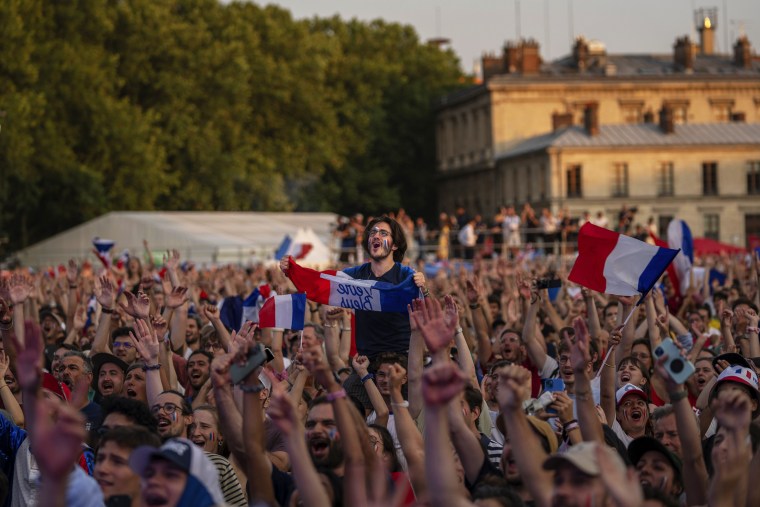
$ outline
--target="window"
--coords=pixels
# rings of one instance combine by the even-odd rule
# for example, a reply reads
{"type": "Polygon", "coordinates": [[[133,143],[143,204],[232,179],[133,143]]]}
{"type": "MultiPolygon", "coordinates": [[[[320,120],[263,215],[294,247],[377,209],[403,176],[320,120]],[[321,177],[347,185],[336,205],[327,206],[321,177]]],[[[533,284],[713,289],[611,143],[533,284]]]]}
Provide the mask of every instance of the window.
{"type": "Polygon", "coordinates": [[[633,106],[626,106],[622,108],[622,111],[624,123],[633,124],[641,123],[643,118],[642,113],[641,107],[633,106]]]}
{"type": "Polygon", "coordinates": [[[760,160],[755,161],[749,161],[747,171],[747,193],[751,195],[755,195],[760,194],[760,160]]]}
{"type": "Polygon", "coordinates": [[[714,240],[719,240],[720,232],[720,216],[717,214],[704,214],[704,237],[714,240]]]}
{"type": "Polygon", "coordinates": [[[688,113],[688,106],[684,105],[673,105],[673,119],[674,125],[682,125],[687,123],[688,113]]]}
{"type": "Polygon", "coordinates": [[[703,187],[703,195],[707,196],[712,195],[718,195],[717,162],[704,162],[702,165],[703,187]]]}
{"type": "Polygon", "coordinates": [[[725,123],[731,120],[732,109],[730,105],[726,104],[717,104],[713,106],[713,113],[715,121],[725,123]]]}
{"type": "Polygon", "coordinates": [[[615,163],[613,169],[612,194],[613,197],[628,197],[628,167],[627,163],[615,163]]]}
{"type": "Polygon", "coordinates": [[[674,166],[672,162],[662,162],[658,170],[658,184],[657,189],[658,196],[672,196],[674,192],[674,166]]]}
{"type": "Polygon", "coordinates": [[[669,224],[673,220],[673,216],[669,215],[660,215],[658,218],[658,224],[659,238],[667,242],[667,232],[669,224]]]}
{"type": "Polygon", "coordinates": [[[566,180],[567,196],[568,198],[577,197],[582,197],[582,166],[578,165],[573,165],[568,167],[566,174],[566,180]]]}

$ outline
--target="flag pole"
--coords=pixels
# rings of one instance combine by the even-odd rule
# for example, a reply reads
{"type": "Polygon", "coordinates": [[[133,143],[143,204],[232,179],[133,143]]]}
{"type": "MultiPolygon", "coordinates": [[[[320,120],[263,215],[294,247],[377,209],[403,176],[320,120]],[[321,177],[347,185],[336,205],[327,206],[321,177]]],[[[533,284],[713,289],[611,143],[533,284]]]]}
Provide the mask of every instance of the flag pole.
{"type": "Polygon", "coordinates": [[[299,331],[300,341],[299,350],[302,351],[303,351],[303,330],[301,330],[299,331]]]}

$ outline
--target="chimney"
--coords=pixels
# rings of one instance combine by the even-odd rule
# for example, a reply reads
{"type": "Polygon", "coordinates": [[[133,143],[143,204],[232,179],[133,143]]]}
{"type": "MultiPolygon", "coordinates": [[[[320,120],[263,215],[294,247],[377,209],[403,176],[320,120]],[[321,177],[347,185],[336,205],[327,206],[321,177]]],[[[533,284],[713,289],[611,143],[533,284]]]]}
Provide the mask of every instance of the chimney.
{"type": "Polygon", "coordinates": [[[741,123],[745,123],[746,121],[746,114],[743,112],[735,112],[731,114],[731,120],[732,122],[741,123]]]}
{"type": "Polygon", "coordinates": [[[510,42],[505,45],[504,50],[504,61],[507,73],[513,73],[517,72],[519,64],[519,50],[518,46],[510,42]]]}
{"type": "Polygon", "coordinates": [[[576,38],[575,44],[573,48],[573,55],[574,59],[577,69],[581,72],[585,71],[588,65],[589,51],[589,47],[587,42],[583,36],[580,36],[576,38]]]}
{"type": "Polygon", "coordinates": [[[684,36],[676,39],[676,43],[674,45],[674,67],[678,70],[683,70],[688,73],[693,72],[695,54],[694,46],[688,36],[684,36]]]}
{"type": "Polygon", "coordinates": [[[563,113],[554,112],[552,115],[553,132],[573,125],[573,114],[569,112],[563,113]]]}
{"type": "Polygon", "coordinates": [[[699,8],[695,13],[695,23],[700,34],[700,54],[705,55],[710,55],[714,54],[715,36],[717,25],[717,8],[699,8]]]}
{"type": "Polygon", "coordinates": [[[651,110],[647,110],[644,114],[643,117],[644,123],[649,124],[655,123],[654,122],[654,114],[651,110]]]}
{"type": "Polygon", "coordinates": [[[599,108],[598,103],[595,102],[587,103],[584,109],[584,127],[586,131],[589,136],[595,136],[599,134],[600,130],[599,126],[598,109],[599,108]]]}
{"type": "Polygon", "coordinates": [[[501,74],[505,73],[504,60],[502,57],[498,57],[492,54],[484,54],[481,59],[482,65],[482,73],[484,82],[488,80],[492,77],[501,74]]]}
{"type": "Polygon", "coordinates": [[[521,67],[520,69],[523,74],[535,74],[539,73],[541,61],[539,53],[539,46],[538,42],[532,39],[530,39],[521,43],[521,67]]]}
{"type": "Polygon", "coordinates": [[[739,67],[745,69],[749,69],[752,63],[751,46],[749,41],[746,35],[742,35],[737,41],[734,47],[734,63],[739,67]]]}
{"type": "Polygon", "coordinates": [[[659,113],[660,119],[660,128],[664,134],[670,134],[674,133],[674,126],[673,111],[672,107],[664,103],[659,113]]]}

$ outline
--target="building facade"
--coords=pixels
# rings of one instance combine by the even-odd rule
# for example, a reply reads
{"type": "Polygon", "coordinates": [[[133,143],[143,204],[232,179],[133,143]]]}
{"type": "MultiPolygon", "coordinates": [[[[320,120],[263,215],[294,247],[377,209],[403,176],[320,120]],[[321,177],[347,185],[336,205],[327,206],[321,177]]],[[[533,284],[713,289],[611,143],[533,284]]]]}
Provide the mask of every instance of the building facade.
{"type": "Polygon", "coordinates": [[[448,211],[458,206],[490,216],[500,205],[530,203],[536,208],[547,207],[556,212],[565,207],[572,217],[602,211],[612,217],[624,204],[638,208],[636,221],[644,224],[651,215],[660,225],[675,217],[686,219],[695,234],[743,246],[760,232],[760,64],[745,36],[736,41],[732,55],[713,54],[714,23],[705,18],[700,30],[700,45],[695,45],[686,37],[677,39],[670,55],[608,55],[602,44],[578,37],[570,55],[550,63],[541,62],[538,44],[530,40],[504,46],[501,56],[485,55],[482,62],[484,83],[442,98],[437,115],[437,146],[439,206],[448,211]]]}

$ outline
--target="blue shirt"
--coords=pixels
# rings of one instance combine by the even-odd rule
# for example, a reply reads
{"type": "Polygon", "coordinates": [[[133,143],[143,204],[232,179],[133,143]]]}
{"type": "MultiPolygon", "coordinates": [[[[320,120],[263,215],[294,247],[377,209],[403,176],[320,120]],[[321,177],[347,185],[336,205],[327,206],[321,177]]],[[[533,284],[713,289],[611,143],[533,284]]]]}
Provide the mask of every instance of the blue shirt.
{"type": "Polygon", "coordinates": [[[10,487],[13,477],[15,460],[17,452],[22,443],[26,438],[27,432],[17,426],[0,412],[0,468],[8,479],[9,489],[5,505],[10,505],[11,494],[10,493],[10,487]]]}
{"type": "MultiPolygon", "coordinates": [[[[397,312],[382,312],[359,310],[355,310],[355,334],[357,351],[361,354],[371,358],[383,352],[391,352],[406,353],[409,348],[409,341],[411,332],[408,314],[397,312]]],[[[380,277],[376,277],[372,272],[370,262],[359,266],[348,268],[342,271],[355,279],[381,281],[395,285],[399,284],[415,273],[411,268],[395,263],[391,269],[380,277]]]]}

